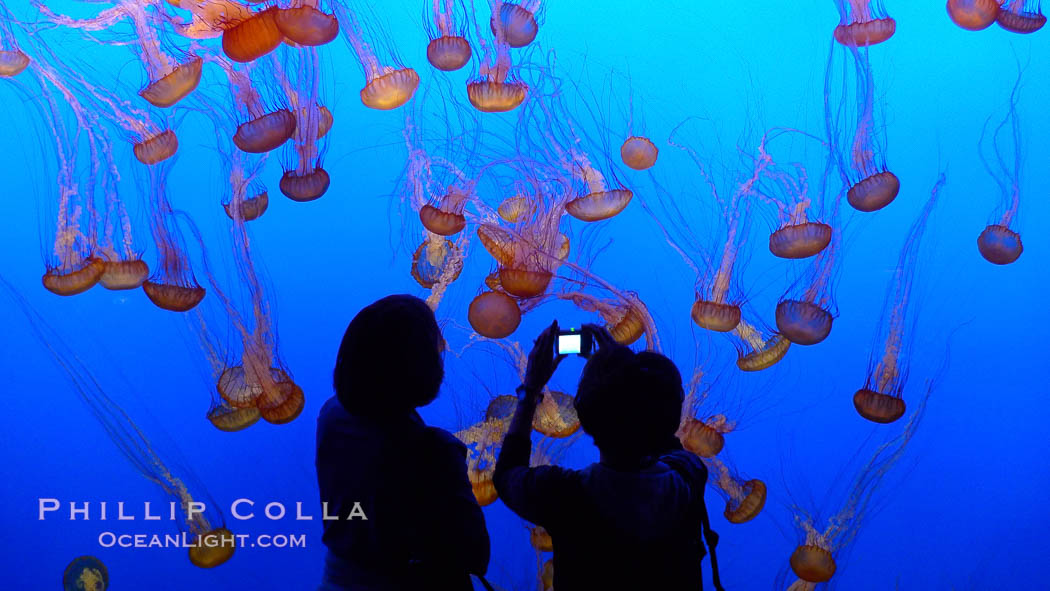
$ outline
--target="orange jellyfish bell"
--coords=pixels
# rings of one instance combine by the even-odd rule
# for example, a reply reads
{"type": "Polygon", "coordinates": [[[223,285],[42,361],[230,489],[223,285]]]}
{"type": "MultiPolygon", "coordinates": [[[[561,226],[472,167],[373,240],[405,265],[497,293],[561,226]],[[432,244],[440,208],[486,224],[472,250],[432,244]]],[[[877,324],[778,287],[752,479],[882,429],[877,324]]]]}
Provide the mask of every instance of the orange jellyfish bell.
{"type": "Polygon", "coordinates": [[[235,549],[235,538],[231,531],[224,527],[213,529],[195,537],[193,543],[189,549],[189,559],[191,563],[200,568],[213,568],[224,563],[232,557],[235,549]]]}
{"type": "MultiPolygon", "coordinates": [[[[240,217],[244,222],[252,221],[261,217],[268,207],[268,191],[261,191],[255,195],[244,199],[240,204],[240,217]]],[[[232,201],[223,204],[224,210],[230,219],[235,219],[232,201]]]]}
{"type": "Polygon", "coordinates": [[[763,480],[753,479],[744,483],[743,488],[745,495],[739,502],[728,501],[724,511],[724,516],[730,523],[739,524],[752,520],[759,514],[764,507],[767,495],[767,490],[763,480]]]}
{"type": "Polygon", "coordinates": [[[740,370],[747,372],[760,371],[771,367],[780,361],[786,354],[792,342],[780,334],[776,334],[753,351],[739,355],[737,361],[737,365],[740,370]]]}
{"type": "Polygon", "coordinates": [[[335,39],[339,32],[339,24],[337,18],[333,15],[326,14],[314,6],[303,5],[286,8],[278,8],[274,14],[274,21],[281,34],[289,40],[299,45],[306,46],[317,46],[326,44],[335,39]]]}
{"type": "Polygon", "coordinates": [[[201,80],[203,61],[201,57],[196,57],[192,60],[176,66],[172,72],[151,83],[139,92],[140,96],[155,106],[163,108],[170,107],[195,90],[201,80]]]}
{"type": "Polygon", "coordinates": [[[633,197],[633,193],[627,189],[616,189],[612,190],[594,192],[576,198],[568,202],[565,207],[566,212],[578,219],[588,222],[604,220],[613,217],[625,209],[633,197]]]}
{"type": "Polygon", "coordinates": [[[135,157],[144,164],[149,165],[156,164],[169,158],[174,155],[178,148],[178,140],[174,131],[169,129],[146,138],[134,145],[133,150],[135,157]]]}
{"type": "Polygon", "coordinates": [[[645,326],[644,321],[640,313],[631,305],[619,320],[606,325],[607,330],[616,342],[622,345],[629,346],[638,340],[645,332],[645,326]]]}
{"type": "Polygon", "coordinates": [[[553,541],[549,533],[546,529],[541,526],[535,526],[530,528],[530,544],[537,550],[541,552],[553,552],[553,541]]]}
{"type": "Polygon", "coordinates": [[[831,579],[835,572],[836,566],[834,559],[829,551],[816,545],[801,545],[795,549],[790,558],[790,565],[795,574],[802,580],[813,583],[822,583],[831,579]]]}
{"type": "MultiPolygon", "coordinates": [[[[454,260],[456,256],[457,249],[454,243],[447,239],[432,240],[428,238],[423,241],[413,254],[411,269],[412,276],[422,287],[430,289],[439,282],[450,264],[455,264],[454,260]]],[[[457,279],[462,270],[462,263],[454,269],[450,282],[457,279]]]]}
{"type": "Polygon", "coordinates": [[[142,287],[147,296],[157,307],[174,312],[185,312],[194,308],[202,301],[206,294],[206,289],[196,284],[190,285],[184,285],[164,283],[148,280],[142,283],[142,287]]]}
{"type": "Polygon", "coordinates": [[[285,373],[281,372],[285,379],[274,383],[272,388],[265,388],[257,403],[257,407],[262,418],[272,424],[286,424],[292,421],[300,415],[305,405],[305,399],[302,389],[289,378],[285,373]]]}
{"type": "Polygon", "coordinates": [[[243,408],[237,408],[229,406],[225,404],[219,404],[209,411],[207,415],[208,420],[218,429],[225,432],[234,432],[242,430],[255,424],[261,417],[258,408],[254,406],[243,408]]]}
{"type": "Polygon", "coordinates": [[[544,396],[537,409],[533,422],[533,428],[545,436],[553,438],[563,438],[571,436],[579,429],[580,423],[574,405],[573,397],[561,392],[550,391],[544,396]]]}
{"type": "Polygon", "coordinates": [[[460,69],[468,63],[472,56],[472,50],[470,44],[464,37],[456,35],[443,35],[430,41],[427,47],[427,60],[436,68],[443,71],[455,71],[460,69]]]}
{"type": "Polygon", "coordinates": [[[233,142],[240,150],[250,153],[263,153],[268,152],[284,144],[295,132],[297,125],[296,118],[289,109],[280,109],[275,111],[261,115],[239,125],[232,138],[233,142]]]}
{"type": "Polygon", "coordinates": [[[1046,24],[1047,18],[1039,11],[1037,3],[1035,11],[1025,10],[1026,0],[1007,0],[999,11],[996,20],[1001,27],[1008,31],[1020,34],[1029,34],[1039,30],[1046,24]]]}
{"type": "Polygon", "coordinates": [[[475,80],[467,84],[468,99],[473,106],[480,111],[489,113],[510,111],[516,108],[525,100],[529,87],[523,82],[501,82],[494,80],[475,80]]]}
{"type": "Polygon", "coordinates": [[[948,0],[946,7],[949,15],[953,22],[962,28],[972,31],[978,31],[986,28],[996,21],[1000,11],[1000,4],[998,0],[948,0]]]}
{"type": "Polygon", "coordinates": [[[424,227],[431,232],[443,236],[451,236],[456,234],[462,230],[466,224],[466,220],[463,214],[447,212],[428,204],[420,208],[419,217],[424,227]]]}
{"type": "Polygon", "coordinates": [[[498,205],[497,212],[500,218],[510,223],[517,223],[523,221],[535,214],[536,206],[534,202],[527,197],[523,196],[514,196],[506,199],[498,205]]]}
{"type": "Polygon", "coordinates": [[[546,290],[553,278],[553,273],[547,271],[508,267],[500,267],[499,272],[500,284],[506,292],[512,295],[523,298],[536,297],[542,295],[546,290]]]}
{"type": "Polygon", "coordinates": [[[139,288],[149,276],[149,266],[139,258],[131,260],[116,260],[106,261],[104,270],[98,282],[105,288],[111,290],[125,290],[139,288]]]}
{"type": "Polygon", "coordinates": [[[495,35],[497,28],[497,17],[499,21],[499,26],[503,31],[505,40],[510,47],[519,48],[530,44],[535,38],[538,32],[538,25],[534,13],[520,5],[502,1],[499,8],[498,15],[493,15],[490,26],[495,35]]]}
{"type": "Polygon", "coordinates": [[[698,299],[692,305],[691,316],[695,323],[701,327],[718,332],[730,332],[740,323],[741,311],[739,306],[698,299]]]}
{"type": "Polygon", "coordinates": [[[392,110],[403,105],[411,99],[418,86],[420,78],[413,68],[403,68],[402,69],[392,70],[369,80],[365,87],[360,92],[360,97],[363,104],[367,107],[379,110],[392,110]]]}
{"type": "Polygon", "coordinates": [[[823,341],[830,333],[834,318],[831,313],[813,303],[802,300],[793,300],[787,299],[779,302],[776,308],[775,319],[778,330],[781,334],[793,343],[801,345],[812,345],[823,341]]]}
{"type": "Polygon", "coordinates": [[[0,77],[12,77],[17,75],[26,69],[31,61],[27,55],[21,51],[17,50],[0,50],[0,77]]]}
{"type": "Polygon", "coordinates": [[[979,251],[984,258],[990,262],[999,265],[1006,265],[1014,262],[1020,257],[1023,251],[1023,246],[1020,235],[1004,225],[993,224],[986,227],[979,236],[977,242],[979,251]]]}
{"type": "Polygon", "coordinates": [[[853,185],[847,192],[847,199],[850,205],[861,212],[872,212],[881,209],[893,201],[898,195],[900,188],[900,181],[892,172],[884,171],[868,177],[853,185]]]}
{"type": "Polygon", "coordinates": [[[222,48],[227,57],[236,62],[245,63],[253,61],[270,53],[280,45],[284,37],[277,25],[276,18],[277,8],[268,8],[224,30],[222,37],[222,48]]]}
{"type": "Polygon", "coordinates": [[[483,507],[492,504],[498,498],[498,494],[494,485],[492,470],[481,470],[475,467],[470,467],[468,470],[468,477],[472,487],[472,491],[477,501],[479,506],[483,507]]]}
{"type": "Polygon", "coordinates": [[[58,269],[48,269],[42,279],[44,287],[49,291],[57,295],[66,296],[76,295],[86,291],[98,283],[105,270],[105,261],[96,257],[87,257],[79,267],[67,272],[63,272],[58,269]]]}
{"type": "Polygon", "coordinates": [[[315,200],[324,195],[330,184],[330,178],[327,172],[321,167],[315,167],[313,171],[305,174],[299,174],[293,170],[285,172],[279,182],[279,188],[284,195],[297,202],[306,202],[315,200]]]}
{"type": "Polygon", "coordinates": [[[631,136],[625,140],[620,149],[622,162],[634,170],[645,170],[653,166],[657,161],[659,150],[652,141],[647,138],[639,136],[631,136]]]}
{"type": "Polygon", "coordinates": [[[830,225],[819,222],[805,222],[800,224],[793,224],[782,227],[771,234],[769,240],[769,248],[771,253],[778,257],[790,259],[799,259],[811,257],[823,251],[831,241],[832,235],[832,229],[830,225]]]}
{"type": "Polygon", "coordinates": [[[892,37],[895,32],[896,24],[894,18],[887,17],[838,25],[834,31],[834,37],[837,42],[848,47],[863,47],[881,43],[892,37]]]}
{"type": "Polygon", "coordinates": [[[902,417],[906,410],[906,405],[903,399],[898,397],[880,393],[865,388],[857,391],[853,398],[854,407],[862,417],[871,421],[884,424],[891,423],[902,417]]]}
{"type": "Polygon", "coordinates": [[[516,301],[506,294],[496,291],[489,291],[476,296],[469,305],[468,312],[468,320],[473,329],[479,334],[488,338],[498,339],[506,337],[513,333],[519,326],[521,319],[521,312],[516,301]]]}
{"type": "Polygon", "coordinates": [[[716,429],[695,418],[687,418],[683,424],[679,435],[683,448],[701,457],[714,457],[723,449],[725,442],[723,434],[716,429]]]}

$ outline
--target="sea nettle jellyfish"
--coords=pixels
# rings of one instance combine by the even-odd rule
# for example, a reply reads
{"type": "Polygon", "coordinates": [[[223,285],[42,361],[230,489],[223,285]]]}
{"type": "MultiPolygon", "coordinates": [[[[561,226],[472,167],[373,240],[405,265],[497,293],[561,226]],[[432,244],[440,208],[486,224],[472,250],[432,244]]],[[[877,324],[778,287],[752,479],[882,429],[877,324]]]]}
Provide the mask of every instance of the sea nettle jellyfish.
{"type": "Polygon", "coordinates": [[[874,78],[867,51],[853,46],[842,48],[832,47],[828,60],[825,81],[825,114],[827,131],[845,183],[849,188],[846,195],[848,203],[856,210],[864,212],[878,211],[893,202],[900,190],[900,182],[897,176],[887,168],[885,127],[876,108],[874,78]],[[850,146],[848,154],[838,146],[850,146]],[[842,63],[836,63],[839,53],[843,56],[842,63]],[[841,73],[841,78],[836,77],[836,72],[841,73]]]}
{"type": "MultiPolygon", "coordinates": [[[[271,151],[281,146],[291,138],[297,128],[297,117],[287,106],[269,106],[265,103],[259,86],[253,82],[252,73],[257,71],[261,77],[271,79],[275,77],[274,68],[263,67],[257,62],[239,68],[229,61],[218,55],[210,58],[222,68],[228,79],[234,110],[236,114],[236,127],[231,139],[238,149],[250,153],[263,153],[271,151]]],[[[280,101],[279,94],[276,90],[269,93],[274,96],[269,102],[280,101]]]]}
{"type": "Polygon", "coordinates": [[[985,29],[995,22],[1000,12],[1000,0],[947,0],[947,10],[951,20],[961,28],[972,31],[977,31],[985,29]]]}
{"type": "Polygon", "coordinates": [[[775,310],[775,322],[780,335],[797,345],[812,345],[822,342],[830,334],[834,319],[837,314],[833,295],[835,279],[838,268],[839,231],[835,229],[830,246],[813,258],[780,299],[775,310]]]}
{"type": "Polygon", "coordinates": [[[149,183],[150,226],[158,251],[158,264],[153,273],[141,286],[149,299],[159,308],[175,312],[186,312],[197,306],[206,295],[206,291],[197,281],[192,270],[184,238],[178,222],[180,218],[188,222],[188,217],[172,208],[167,193],[167,175],[169,167],[165,165],[150,170],[149,183]]]}
{"type": "Polygon", "coordinates": [[[482,55],[479,66],[479,75],[467,81],[467,95],[470,102],[478,111],[489,113],[498,113],[512,111],[521,105],[529,91],[527,84],[511,76],[511,62],[508,43],[502,39],[502,29],[498,29],[496,39],[488,44],[482,39],[479,31],[479,44],[482,50],[482,55]]]}
{"type": "Polygon", "coordinates": [[[868,374],[864,387],[854,394],[853,401],[855,409],[864,418],[877,423],[893,423],[905,414],[906,406],[902,396],[907,377],[916,320],[908,318],[908,310],[921,241],[929,218],[936,203],[938,194],[945,181],[942,174],[931,192],[931,196],[917,218],[913,223],[902,249],[887,292],[870,359],[868,374]]]}
{"type": "Polygon", "coordinates": [[[775,366],[787,353],[792,343],[781,334],[773,331],[761,324],[749,322],[746,318],[742,318],[730,334],[737,353],[736,366],[742,371],[760,371],[775,366]]]}
{"type": "Polygon", "coordinates": [[[715,485],[717,491],[726,503],[723,514],[727,521],[734,524],[741,524],[752,520],[759,515],[764,507],[767,496],[767,489],[765,483],[758,479],[747,479],[741,476],[733,469],[716,457],[703,457],[703,461],[707,467],[710,474],[709,480],[715,485]]]}
{"type": "Polygon", "coordinates": [[[568,256],[570,247],[568,238],[559,231],[561,208],[555,201],[541,200],[537,202],[537,214],[535,218],[515,225],[511,232],[494,224],[482,224],[478,229],[477,234],[486,250],[493,256],[499,266],[499,283],[506,293],[519,298],[530,298],[543,295],[547,290],[557,270],[568,256]]]}
{"type": "Polygon", "coordinates": [[[585,311],[598,313],[605,323],[605,327],[617,343],[627,346],[631,345],[644,335],[647,336],[647,341],[655,341],[655,326],[647,307],[634,292],[624,292],[613,299],[604,299],[582,292],[570,292],[566,294],[559,294],[560,298],[572,300],[579,308],[585,311]]]}
{"type": "Polygon", "coordinates": [[[878,447],[874,454],[860,470],[852,482],[846,501],[836,514],[830,517],[823,531],[817,529],[818,518],[813,514],[799,507],[794,507],[794,522],[800,533],[799,542],[789,557],[789,565],[797,579],[788,587],[788,591],[802,591],[814,589],[813,585],[831,580],[838,569],[836,557],[852,543],[860,530],[872,499],[884,476],[903,455],[906,446],[913,436],[922,418],[929,395],[928,391],[901,432],[878,447]]]}
{"type": "Polygon", "coordinates": [[[428,0],[431,10],[432,21],[425,19],[429,41],[426,52],[428,61],[436,68],[443,71],[457,71],[468,63],[472,55],[471,45],[466,37],[462,19],[466,19],[466,8],[461,0],[428,0]]]}
{"type": "Polygon", "coordinates": [[[991,147],[987,143],[990,118],[985,122],[978,145],[983,166],[999,187],[1000,193],[999,205],[990,224],[982,231],[977,240],[978,251],[988,261],[997,265],[1006,265],[1015,262],[1024,251],[1020,233],[1010,226],[1016,226],[1020,202],[1021,178],[1023,158],[1020,123],[1016,111],[1019,95],[1021,77],[1020,73],[1012,91],[1006,117],[994,127],[990,135],[991,147]]]}
{"type": "Polygon", "coordinates": [[[834,0],[841,17],[840,24],[834,29],[834,38],[840,44],[853,47],[861,47],[873,45],[886,41],[893,35],[896,29],[896,23],[894,19],[888,16],[880,0],[834,0]]]}
{"type": "Polygon", "coordinates": [[[292,0],[288,6],[278,9],[274,15],[274,21],[278,29],[285,39],[299,46],[317,46],[327,44],[337,37],[339,30],[339,23],[334,14],[329,14],[322,10],[320,0],[292,0]]]}
{"type": "Polygon", "coordinates": [[[378,110],[388,110],[395,109],[405,104],[413,97],[420,80],[419,76],[414,69],[405,66],[397,55],[387,33],[382,28],[376,15],[370,11],[363,11],[359,2],[356,13],[344,4],[337,3],[336,8],[342,26],[343,36],[356,55],[365,75],[366,82],[360,93],[361,102],[367,107],[378,110]]]}
{"type": "Polygon", "coordinates": [[[1029,34],[1041,29],[1046,23],[1046,17],[1041,13],[1040,0],[1005,0],[999,10],[996,19],[1000,26],[1007,31],[1022,34],[1029,34]]]}
{"type": "Polygon", "coordinates": [[[0,78],[10,78],[16,76],[26,69],[31,62],[31,58],[20,49],[13,31],[7,24],[12,20],[10,14],[5,7],[0,7],[0,78]]]}
{"type": "Polygon", "coordinates": [[[542,7],[542,0],[489,0],[492,12],[490,27],[494,35],[501,36],[511,48],[520,48],[529,45],[535,38],[538,32],[539,24],[538,18],[542,7]]]}
{"type": "Polygon", "coordinates": [[[307,47],[295,54],[299,61],[295,67],[297,80],[293,81],[282,72],[280,76],[292,112],[295,116],[296,122],[290,160],[285,162],[284,173],[279,182],[279,188],[286,197],[298,202],[314,201],[327,193],[331,180],[329,174],[321,165],[322,153],[320,142],[332,125],[333,119],[331,113],[320,105],[319,60],[316,48],[307,47]]]}
{"type": "Polygon", "coordinates": [[[183,52],[167,41],[163,33],[166,29],[160,13],[160,7],[147,0],[124,0],[113,7],[102,11],[95,18],[75,19],[54,13],[43,2],[32,1],[47,20],[60,26],[91,32],[112,28],[126,19],[130,20],[135,33],[136,49],[147,73],[148,83],[138,94],[153,105],[162,108],[171,107],[195,90],[201,80],[203,60],[200,56],[183,52]]]}

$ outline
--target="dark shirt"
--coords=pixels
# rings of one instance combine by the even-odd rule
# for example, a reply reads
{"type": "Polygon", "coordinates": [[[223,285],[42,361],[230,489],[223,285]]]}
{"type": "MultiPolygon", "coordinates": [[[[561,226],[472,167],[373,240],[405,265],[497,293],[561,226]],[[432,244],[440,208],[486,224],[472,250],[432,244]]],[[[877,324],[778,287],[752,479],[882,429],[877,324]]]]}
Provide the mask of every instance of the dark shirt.
{"type": "Polygon", "coordinates": [[[489,560],[489,540],[482,512],[472,493],[466,471],[466,446],[445,430],[426,426],[416,411],[395,417],[376,418],[352,415],[333,397],[326,402],[318,415],[316,465],[321,502],[328,502],[327,515],[348,516],[358,501],[367,519],[323,521],[323,542],[331,552],[362,575],[353,578],[383,582],[370,588],[406,589],[418,584],[415,579],[426,578],[433,589],[471,589],[468,573],[484,574],[489,560]]]}
{"type": "Polygon", "coordinates": [[[554,543],[554,587],[557,591],[650,589],[695,591],[702,588],[701,563],[704,553],[701,537],[702,526],[699,510],[707,478],[706,466],[695,455],[679,449],[645,463],[629,467],[613,467],[604,463],[596,463],[580,471],[553,466],[528,467],[531,445],[528,436],[507,435],[498,459],[494,477],[495,486],[504,504],[525,519],[547,529],[554,543]],[[662,460],[677,465],[677,471],[662,460]]]}

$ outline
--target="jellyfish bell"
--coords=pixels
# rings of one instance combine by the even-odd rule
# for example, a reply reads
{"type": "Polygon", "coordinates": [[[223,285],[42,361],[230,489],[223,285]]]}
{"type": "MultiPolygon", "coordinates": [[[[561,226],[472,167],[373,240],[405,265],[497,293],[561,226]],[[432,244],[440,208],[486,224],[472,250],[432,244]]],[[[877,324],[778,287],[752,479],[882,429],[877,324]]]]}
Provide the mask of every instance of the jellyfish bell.
{"type": "Polygon", "coordinates": [[[746,523],[758,516],[766,505],[766,483],[754,478],[744,483],[744,498],[737,502],[731,500],[726,502],[726,507],[722,514],[729,523],[746,523]]]}
{"type": "Polygon", "coordinates": [[[715,428],[695,418],[686,418],[681,428],[679,437],[684,448],[700,457],[714,457],[723,449],[725,442],[723,434],[715,428]]]}
{"type": "Polygon", "coordinates": [[[64,570],[62,579],[63,591],[106,591],[109,584],[108,568],[97,557],[84,555],[73,559],[64,570]]]}
{"type": "Polygon", "coordinates": [[[225,432],[234,432],[242,430],[257,423],[261,416],[258,408],[254,406],[239,408],[233,407],[226,404],[220,404],[209,410],[207,417],[210,423],[218,429],[225,432]]]}
{"type": "Polygon", "coordinates": [[[580,427],[579,419],[575,410],[573,397],[561,392],[550,391],[544,396],[537,409],[533,422],[533,428],[545,436],[553,438],[563,438],[568,437],[575,433],[580,427]]]}
{"type": "Polygon", "coordinates": [[[133,148],[133,152],[136,158],[145,165],[152,165],[163,161],[174,155],[178,149],[178,140],[174,131],[168,129],[159,133],[149,136],[134,144],[133,148]]]}
{"type": "Polygon", "coordinates": [[[148,279],[150,270],[147,264],[142,259],[131,259],[127,260],[105,260],[104,270],[98,281],[105,288],[111,290],[126,290],[138,288],[148,279]]]}
{"type": "Polygon", "coordinates": [[[850,187],[847,193],[847,199],[850,205],[861,212],[872,212],[882,209],[896,198],[900,189],[900,183],[898,177],[889,171],[883,171],[863,179],[850,187]]]}
{"type": "Polygon", "coordinates": [[[769,239],[769,248],[771,253],[777,257],[789,259],[799,259],[811,257],[823,251],[830,243],[832,236],[832,229],[830,225],[819,222],[802,222],[804,223],[786,225],[773,232],[769,239]]]}
{"type": "Polygon", "coordinates": [[[626,165],[635,170],[645,170],[652,167],[656,163],[659,151],[655,144],[646,137],[636,136],[631,136],[624,141],[620,149],[621,159],[626,165]]]}
{"type": "Polygon", "coordinates": [[[19,50],[0,50],[0,77],[13,77],[19,74],[27,68],[31,60],[26,54],[19,50]]]}
{"type": "Polygon", "coordinates": [[[232,138],[234,144],[242,151],[249,153],[263,153],[271,151],[284,144],[295,132],[297,125],[296,118],[289,109],[279,109],[278,110],[263,114],[239,125],[232,138]]]}
{"type": "Polygon", "coordinates": [[[796,547],[790,558],[790,565],[795,574],[802,580],[813,583],[822,583],[831,579],[836,570],[836,565],[831,553],[827,550],[815,545],[806,544],[796,547]]]}
{"type": "Polygon", "coordinates": [[[903,416],[906,411],[906,405],[903,399],[898,397],[880,393],[869,389],[865,388],[857,391],[853,398],[855,409],[864,418],[877,423],[886,424],[894,422],[903,416]]]}
{"type": "Polygon", "coordinates": [[[949,15],[953,22],[965,30],[978,31],[986,28],[996,21],[1000,11],[1000,2],[996,0],[948,0],[946,7],[949,15]]]}
{"type": "MultiPolygon", "coordinates": [[[[239,209],[239,216],[241,220],[246,222],[256,220],[264,214],[268,207],[268,192],[264,190],[260,190],[251,196],[241,200],[238,205],[239,209]]],[[[231,220],[235,219],[234,205],[231,200],[222,204],[226,214],[231,220]]]]}
{"type": "Polygon", "coordinates": [[[554,571],[554,567],[553,558],[546,561],[543,565],[541,573],[541,583],[544,591],[553,591],[554,571]]]}
{"type": "Polygon", "coordinates": [[[506,267],[500,267],[499,272],[500,284],[507,293],[522,298],[536,297],[542,295],[547,289],[553,278],[553,273],[547,271],[522,268],[506,267]]]}
{"type": "MultiPolygon", "coordinates": [[[[413,254],[411,272],[414,279],[423,287],[429,289],[436,285],[446,270],[448,264],[453,258],[456,251],[455,245],[449,240],[443,238],[439,240],[425,239],[413,254]]],[[[455,280],[459,275],[462,269],[461,265],[455,269],[451,282],[455,280]]]]}
{"type": "Polygon", "coordinates": [[[977,242],[979,251],[984,258],[995,265],[1004,265],[1011,264],[1019,258],[1024,250],[1020,234],[1003,225],[994,224],[986,227],[979,236],[977,242]]]}
{"type": "Polygon", "coordinates": [[[260,12],[254,13],[249,17],[233,24],[224,30],[222,36],[222,48],[227,57],[235,62],[244,63],[251,62],[270,53],[280,45],[284,37],[277,25],[276,14],[280,9],[273,6],[260,12]]]}
{"type": "Polygon", "coordinates": [[[301,174],[294,170],[285,171],[279,182],[279,188],[286,197],[298,202],[307,202],[315,200],[324,195],[330,184],[330,177],[324,169],[318,166],[308,173],[301,174]]]}
{"type": "Polygon", "coordinates": [[[280,33],[287,39],[301,46],[317,46],[326,44],[335,39],[339,32],[339,24],[336,16],[327,14],[313,6],[305,4],[286,8],[278,8],[274,14],[274,22],[280,33]]]}
{"type": "Polygon", "coordinates": [[[85,259],[73,269],[67,271],[59,268],[48,268],[42,279],[43,286],[49,291],[57,295],[67,296],[77,295],[86,291],[97,284],[105,271],[105,263],[103,259],[91,256],[85,259]]]}
{"type": "Polygon", "coordinates": [[[468,310],[468,320],[472,328],[479,334],[488,338],[499,339],[509,336],[517,329],[521,321],[521,311],[516,301],[506,294],[496,291],[488,291],[475,297],[470,304],[468,310]]]}
{"type": "Polygon", "coordinates": [[[553,552],[553,542],[552,538],[545,528],[537,525],[529,528],[530,534],[530,544],[537,550],[541,552],[553,552]]]}
{"type": "Polygon", "coordinates": [[[749,352],[740,352],[737,361],[737,365],[740,370],[747,372],[759,371],[770,368],[784,358],[792,342],[779,333],[764,342],[761,347],[749,352]]]}
{"type": "Polygon", "coordinates": [[[692,305],[691,316],[695,323],[700,327],[718,332],[730,332],[740,323],[741,315],[741,309],[737,305],[721,303],[706,300],[698,299],[692,305]]]}
{"type": "Polygon", "coordinates": [[[606,328],[615,341],[621,345],[628,346],[637,341],[645,332],[645,326],[644,321],[639,311],[630,305],[619,319],[606,324],[606,328]]]}
{"type": "Polygon", "coordinates": [[[505,1],[500,3],[498,14],[494,14],[490,22],[490,27],[495,35],[498,29],[502,29],[504,39],[510,47],[520,48],[530,44],[535,38],[538,32],[538,24],[534,13],[521,5],[505,1]]]}
{"type": "Polygon", "coordinates": [[[289,423],[298,417],[304,408],[305,402],[303,390],[289,378],[285,372],[280,373],[285,378],[266,386],[258,401],[257,406],[261,417],[269,423],[278,425],[289,423]]]}
{"type": "Polygon", "coordinates": [[[834,31],[833,36],[837,42],[848,47],[865,47],[881,43],[891,38],[895,32],[896,28],[895,19],[887,17],[837,25],[834,31]]]}
{"type": "Polygon", "coordinates": [[[493,475],[491,470],[481,470],[475,467],[470,467],[468,470],[468,478],[471,484],[472,491],[479,506],[483,507],[491,504],[495,502],[498,496],[493,480],[493,475]]]}
{"type": "Polygon", "coordinates": [[[224,527],[219,527],[196,536],[189,550],[189,559],[192,564],[200,568],[213,568],[227,562],[232,556],[235,549],[234,536],[231,531],[224,527]]]}
{"type": "Polygon", "coordinates": [[[783,336],[795,344],[802,345],[811,345],[819,343],[825,339],[830,333],[834,319],[833,315],[816,304],[802,300],[785,299],[780,301],[776,308],[775,317],[778,330],[783,336]]]}
{"type": "Polygon", "coordinates": [[[171,72],[159,79],[152,82],[139,92],[140,96],[155,106],[162,108],[171,107],[197,88],[201,78],[202,72],[203,59],[198,56],[191,60],[176,66],[171,72]]]}
{"type": "Polygon", "coordinates": [[[164,283],[160,281],[147,280],[142,283],[142,287],[147,296],[153,304],[162,309],[177,312],[185,312],[194,308],[202,301],[206,294],[206,289],[196,284],[190,285],[183,285],[172,283],[164,283]]]}
{"type": "Polygon", "coordinates": [[[494,80],[479,79],[467,83],[467,92],[469,101],[477,110],[488,113],[508,112],[520,106],[527,96],[528,86],[523,82],[518,81],[502,82],[494,80]]]}
{"type": "Polygon", "coordinates": [[[501,202],[497,209],[497,213],[501,219],[510,223],[516,223],[526,221],[536,213],[536,205],[532,200],[525,196],[512,196],[501,202]]]}
{"type": "Polygon", "coordinates": [[[370,78],[366,85],[360,92],[361,101],[367,107],[378,110],[391,110],[402,106],[412,98],[420,81],[419,75],[412,68],[390,69],[376,77],[370,78]]]}
{"type": "Polygon", "coordinates": [[[999,11],[996,20],[1001,27],[1008,31],[1020,34],[1029,34],[1039,30],[1046,24],[1046,18],[1039,10],[1039,5],[1035,4],[1035,10],[1027,10],[1026,4],[1030,0],[1007,0],[999,11]]]}
{"type": "Polygon", "coordinates": [[[431,40],[427,47],[427,60],[436,68],[443,71],[455,71],[460,69],[468,63],[472,56],[472,49],[466,38],[458,35],[442,35],[431,40]]]}
{"type": "Polygon", "coordinates": [[[445,211],[426,203],[420,210],[419,217],[424,227],[431,232],[443,236],[451,236],[460,232],[466,226],[466,217],[461,213],[457,213],[445,211]]]}
{"type": "Polygon", "coordinates": [[[633,197],[632,191],[625,189],[615,189],[590,193],[576,198],[568,202],[565,207],[567,213],[582,221],[590,222],[608,219],[615,216],[625,209],[633,197]]]}

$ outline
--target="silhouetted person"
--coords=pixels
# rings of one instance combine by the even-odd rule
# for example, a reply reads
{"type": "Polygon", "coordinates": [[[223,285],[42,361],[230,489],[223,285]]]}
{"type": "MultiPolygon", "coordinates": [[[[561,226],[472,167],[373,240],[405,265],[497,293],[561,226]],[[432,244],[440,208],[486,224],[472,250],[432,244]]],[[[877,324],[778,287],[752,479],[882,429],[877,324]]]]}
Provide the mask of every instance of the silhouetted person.
{"type": "Polygon", "coordinates": [[[717,542],[708,526],[703,497],[708,472],[700,459],[682,448],[675,435],[680,423],[684,395],[680,373],[668,358],[653,352],[636,353],[618,344],[601,327],[586,325],[599,349],[591,355],[583,371],[574,404],[583,430],[592,437],[600,452],[600,461],[580,471],[553,466],[528,467],[532,419],[544,386],[563,357],[555,354],[554,344],[558,330],[556,322],[539,336],[530,357],[525,382],[518,390],[519,403],[496,464],[494,482],[502,502],[523,518],[547,529],[554,543],[554,587],[555,591],[624,590],[696,591],[702,588],[701,562],[705,552],[701,537],[702,529],[710,532],[709,543],[717,542]]]}
{"type": "Polygon", "coordinates": [[[435,400],[443,378],[443,340],[432,310],[420,299],[406,295],[388,296],[362,309],[349,325],[340,346],[334,372],[335,396],[325,403],[318,417],[316,463],[321,502],[328,504],[327,513],[341,518],[324,522],[323,543],[329,548],[321,591],[351,591],[438,589],[472,589],[469,574],[485,574],[489,560],[489,540],[482,512],[472,493],[466,470],[466,446],[448,432],[425,424],[415,409],[435,400]]]}

